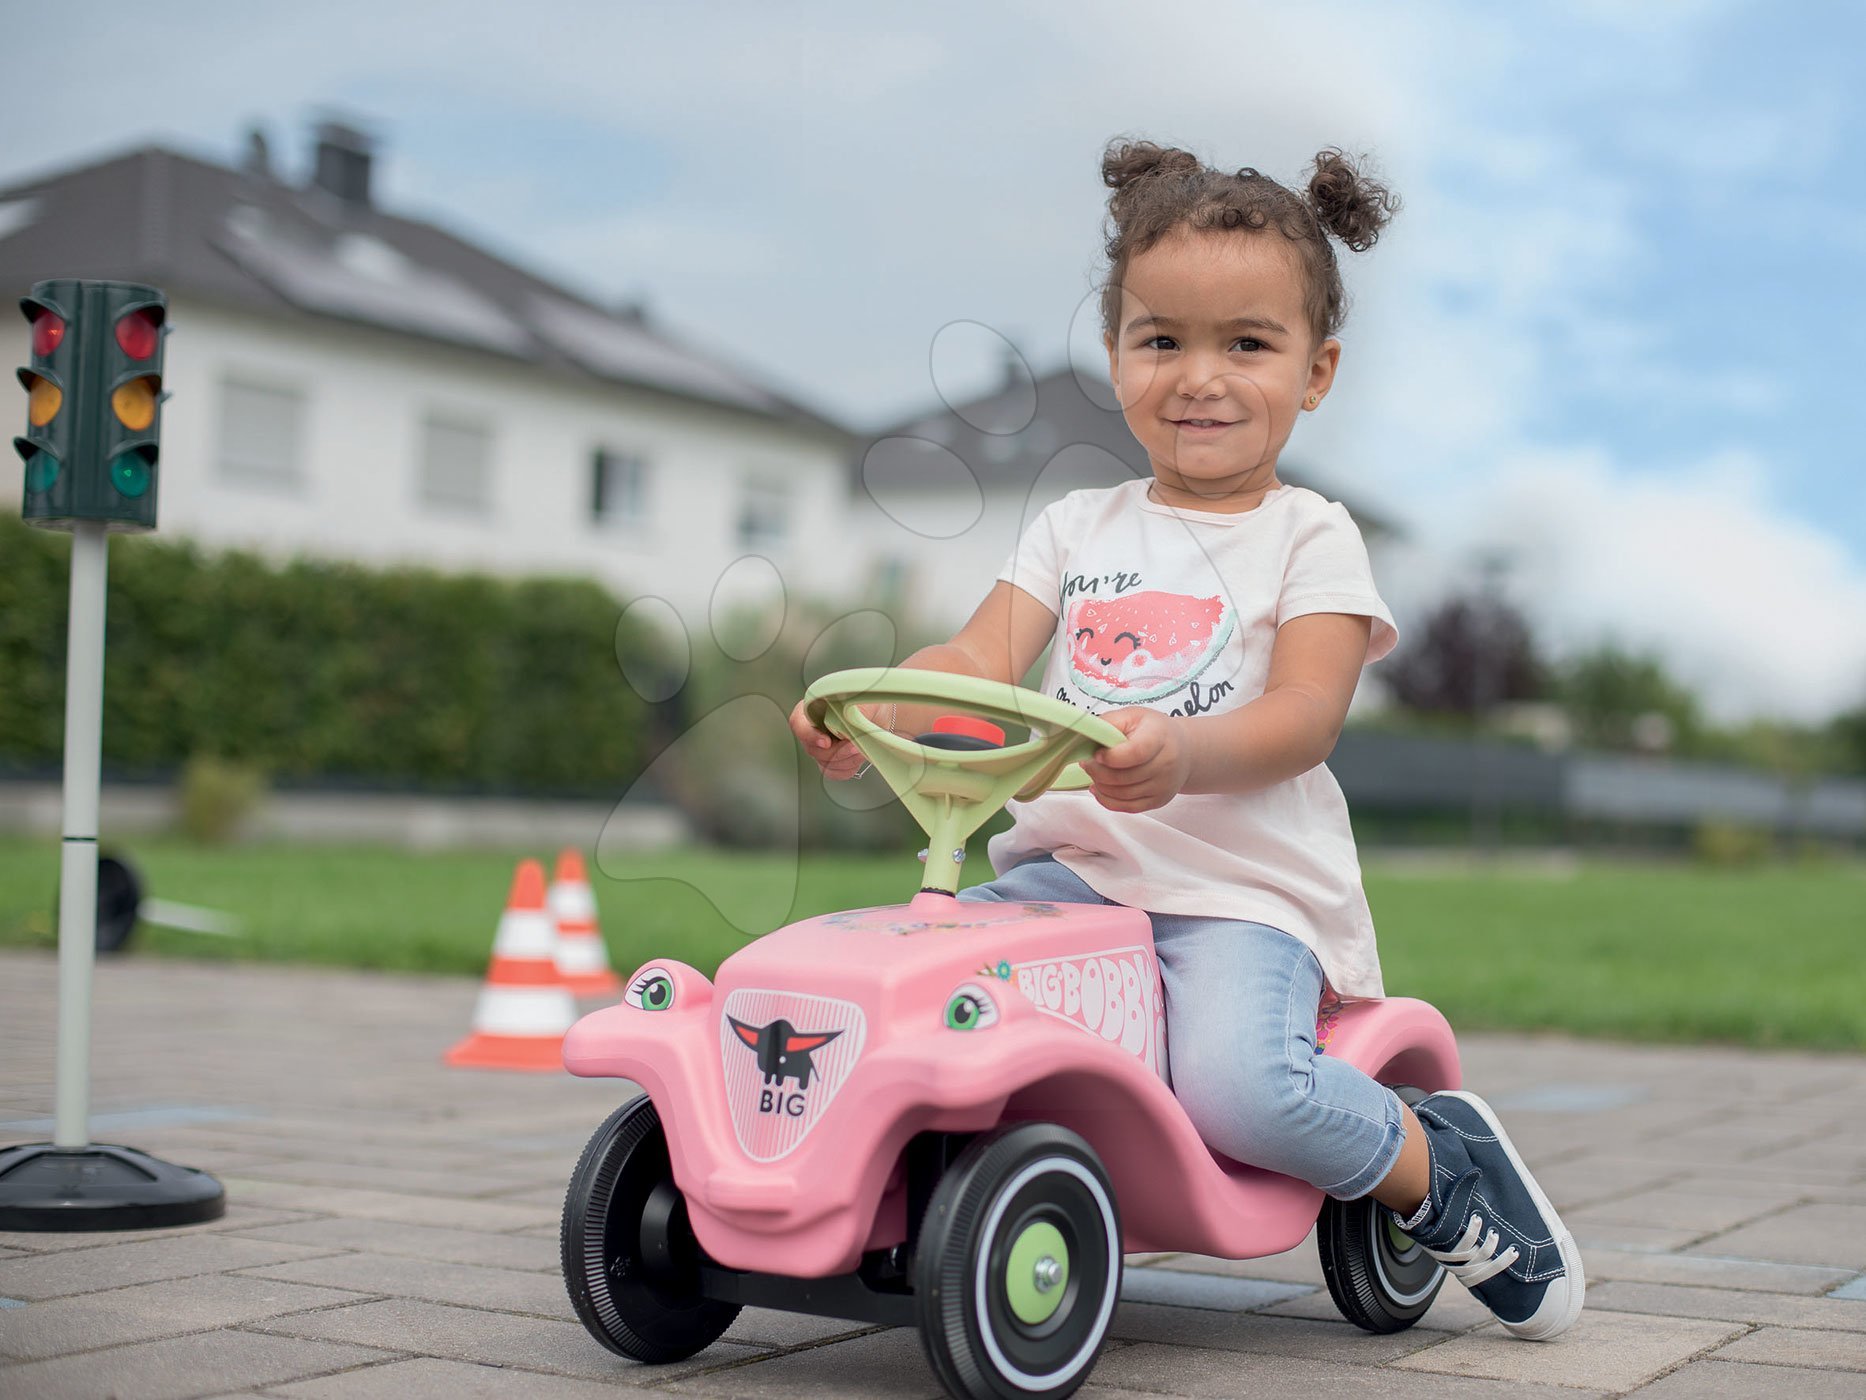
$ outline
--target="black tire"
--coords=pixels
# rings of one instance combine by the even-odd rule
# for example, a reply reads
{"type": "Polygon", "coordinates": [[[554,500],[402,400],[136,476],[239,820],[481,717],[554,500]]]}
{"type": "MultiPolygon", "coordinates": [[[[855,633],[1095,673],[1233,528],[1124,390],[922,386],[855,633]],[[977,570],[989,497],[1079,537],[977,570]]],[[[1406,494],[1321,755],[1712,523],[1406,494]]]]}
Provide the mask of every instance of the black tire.
{"type": "Polygon", "coordinates": [[[912,1266],[917,1321],[928,1363],[950,1394],[972,1400],[1029,1400],[1070,1395],[1085,1381],[1103,1345],[1119,1294],[1122,1261],[1119,1216],[1106,1172],[1085,1140],[1058,1125],[1031,1123],[1002,1128],[973,1141],[938,1181],[925,1212],[912,1266]]]}
{"type": "MultiPolygon", "coordinates": [[[[1348,1201],[1327,1197],[1317,1223],[1317,1242],[1324,1279],[1337,1308],[1347,1320],[1370,1332],[1389,1335],[1414,1325],[1430,1308],[1447,1276],[1442,1265],[1399,1229],[1390,1212],[1370,1196],[1348,1201]]],[[[1423,1092],[1405,1085],[1394,1090],[1409,1106],[1424,1097],[1423,1092]]]]}
{"type": "Polygon", "coordinates": [[[707,1299],[700,1292],[698,1271],[702,1255],[688,1222],[685,1203],[673,1183],[664,1129],[652,1103],[644,1093],[618,1109],[603,1123],[586,1146],[568,1185],[560,1234],[562,1265],[570,1300],[587,1330],[610,1351],[648,1364],[682,1360],[710,1346],[735,1321],[741,1306],[707,1299]]]}

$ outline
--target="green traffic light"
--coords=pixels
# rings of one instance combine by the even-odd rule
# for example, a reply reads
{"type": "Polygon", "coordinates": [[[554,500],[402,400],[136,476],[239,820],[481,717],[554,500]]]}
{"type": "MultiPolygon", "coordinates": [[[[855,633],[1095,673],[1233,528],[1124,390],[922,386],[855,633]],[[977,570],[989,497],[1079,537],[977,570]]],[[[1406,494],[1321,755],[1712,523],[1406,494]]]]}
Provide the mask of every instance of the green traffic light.
{"type": "Polygon", "coordinates": [[[27,491],[37,493],[49,491],[57,479],[60,469],[59,459],[42,450],[33,453],[25,466],[25,487],[27,491]]]}
{"type": "Polygon", "coordinates": [[[119,455],[111,462],[109,470],[112,483],[120,495],[131,498],[139,497],[147,490],[149,483],[149,470],[147,461],[138,453],[131,452],[119,455]]]}

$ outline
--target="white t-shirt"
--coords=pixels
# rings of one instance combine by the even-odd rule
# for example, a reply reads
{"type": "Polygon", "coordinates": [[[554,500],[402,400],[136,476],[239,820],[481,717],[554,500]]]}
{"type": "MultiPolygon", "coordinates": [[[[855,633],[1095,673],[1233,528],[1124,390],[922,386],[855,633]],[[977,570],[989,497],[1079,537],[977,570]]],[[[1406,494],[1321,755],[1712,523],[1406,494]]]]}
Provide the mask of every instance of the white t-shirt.
{"type": "MultiPolygon", "coordinates": [[[[1345,507],[1301,486],[1279,485],[1251,511],[1227,514],[1174,509],[1149,499],[1150,478],[1071,493],[1047,507],[1025,533],[1000,577],[1035,597],[1058,618],[1041,690],[1094,713],[1139,704],[1176,716],[1225,713],[1258,698],[1264,690],[1277,628],[1291,618],[1320,611],[1372,616],[1366,665],[1386,655],[1397,642],[1397,627],[1375,588],[1365,544],[1345,507]]],[[[1151,912],[1255,920],[1291,933],[1315,950],[1331,988],[1345,998],[1384,996],[1375,938],[1344,797],[1325,765],[1250,793],[1181,794],[1148,813],[1110,813],[1086,789],[1007,804],[1017,824],[990,840],[989,855],[996,872],[1049,852],[1103,897],[1151,912]]]]}

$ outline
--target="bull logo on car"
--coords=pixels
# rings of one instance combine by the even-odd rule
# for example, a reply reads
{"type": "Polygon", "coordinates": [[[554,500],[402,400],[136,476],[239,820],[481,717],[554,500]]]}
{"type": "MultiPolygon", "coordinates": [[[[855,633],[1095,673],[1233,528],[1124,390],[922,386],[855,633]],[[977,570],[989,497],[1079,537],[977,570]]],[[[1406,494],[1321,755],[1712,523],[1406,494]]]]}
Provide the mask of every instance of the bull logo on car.
{"type": "Polygon", "coordinates": [[[757,1063],[767,1085],[776,1084],[781,1088],[784,1078],[796,1079],[798,1092],[807,1091],[813,1070],[811,1054],[842,1034],[841,1030],[799,1032],[788,1020],[780,1018],[762,1027],[756,1027],[729,1016],[728,1020],[740,1040],[755,1052],[757,1063]]]}

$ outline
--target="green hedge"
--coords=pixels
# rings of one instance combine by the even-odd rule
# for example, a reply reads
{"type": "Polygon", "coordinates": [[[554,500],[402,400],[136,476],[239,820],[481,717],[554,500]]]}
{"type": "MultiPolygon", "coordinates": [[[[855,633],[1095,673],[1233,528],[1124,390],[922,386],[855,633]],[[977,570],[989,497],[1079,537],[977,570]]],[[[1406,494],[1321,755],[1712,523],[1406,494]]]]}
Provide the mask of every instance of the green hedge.
{"type": "MultiPolygon", "coordinates": [[[[103,759],[117,773],[171,771],[193,754],[215,754],[256,765],[277,778],[361,779],[470,790],[607,791],[637,773],[647,748],[648,708],[625,682],[615,660],[620,603],[598,585],[573,578],[516,580],[303,560],[277,567],[246,553],[207,554],[188,543],[133,536],[110,537],[103,759]]],[[[0,767],[43,769],[61,762],[70,538],[0,513],[0,767]]],[[[631,634],[623,644],[653,651],[659,639],[631,634]]]]}

